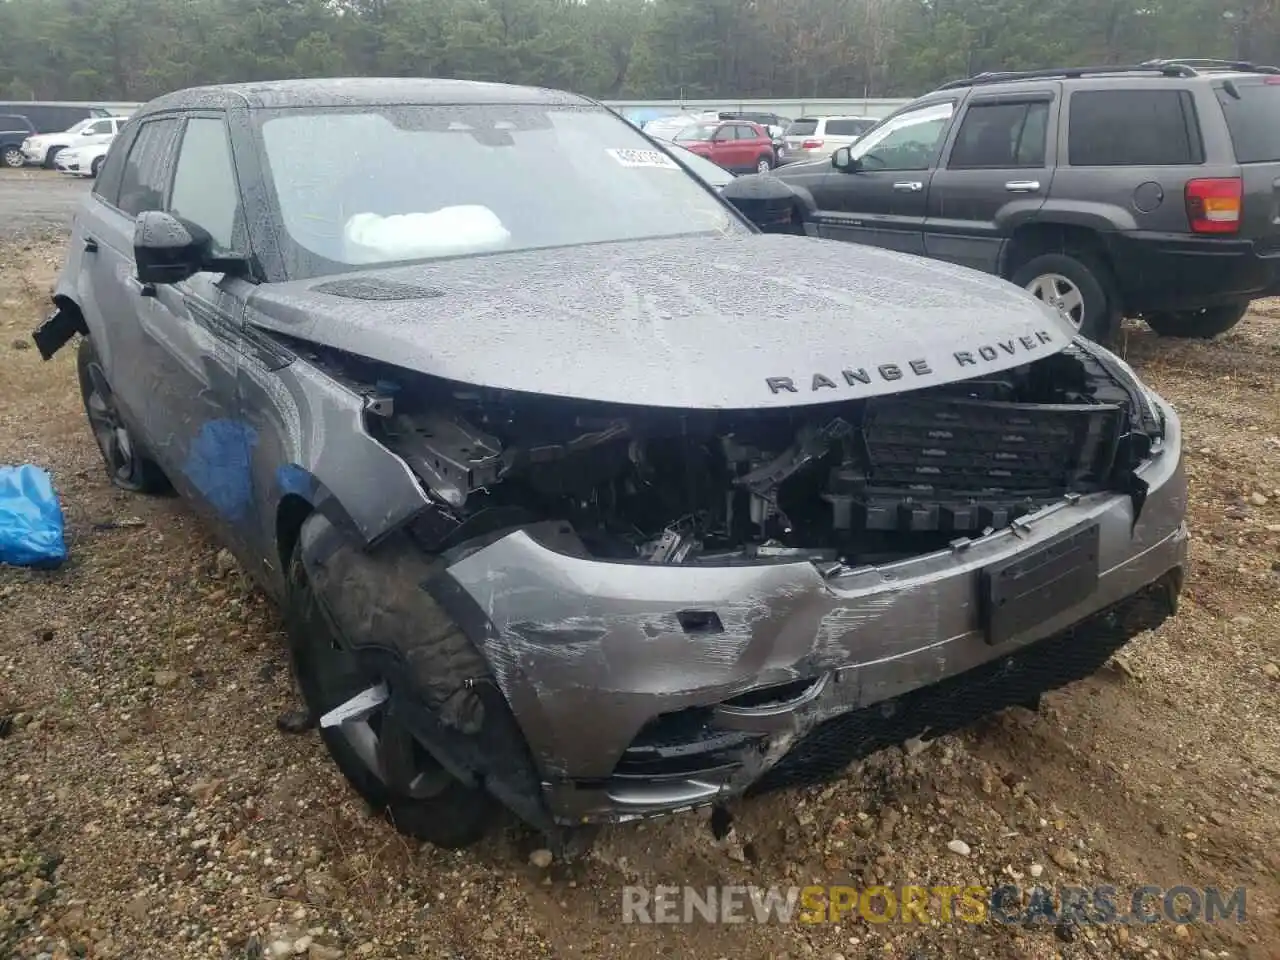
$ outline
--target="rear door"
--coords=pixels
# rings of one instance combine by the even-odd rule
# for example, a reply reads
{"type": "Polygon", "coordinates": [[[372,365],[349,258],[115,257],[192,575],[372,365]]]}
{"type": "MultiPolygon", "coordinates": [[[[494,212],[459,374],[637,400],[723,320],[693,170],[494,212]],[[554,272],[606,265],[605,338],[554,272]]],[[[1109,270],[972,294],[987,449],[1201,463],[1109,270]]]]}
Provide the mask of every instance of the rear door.
{"type": "Polygon", "coordinates": [[[723,123],[716,130],[711,141],[711,159],[720,166],[726,169],[734,169],[738,150],[736,130],[736,125],[728,123],[723,123]]]}
{"type": "Polygon", "coordinates": [[[162,466],[166,414],[153,373],[148,369],[143,326],[149,322],[153,302],[137,279],[133,255],[134,219],[139,212],[162,209],[181,122],[175,117],[159,117],[142,122],[119,150],[113,150],[94,187],[94,194],[77,219],[72,255],[81,257],[78,275],[78,295],[116,401],[162,466]]]}
{"type": "Polygon", "coordinates": [[[930,184],[924,233],[926,255],[992,273],[999,270],[1002,247],[1015,226],[1033,217],[1045,203],[1054,172],[1046,160],[1056,148],[1056,131],[1051,132],[1055,90],[1051,88],[1014,94],[974,93],[967,102],[945,161],[934,174],[930,184]]]}
{"type": "Polygon", "coordinates": [[[857,164],[857,170],[836,171],[824,179],[816,192],[818,236],[862,243],[915,254],[924,254],[923,234],[929,186],[956,108],[956,100],[934,101],[904,110],[849,148],[857,164]]]}

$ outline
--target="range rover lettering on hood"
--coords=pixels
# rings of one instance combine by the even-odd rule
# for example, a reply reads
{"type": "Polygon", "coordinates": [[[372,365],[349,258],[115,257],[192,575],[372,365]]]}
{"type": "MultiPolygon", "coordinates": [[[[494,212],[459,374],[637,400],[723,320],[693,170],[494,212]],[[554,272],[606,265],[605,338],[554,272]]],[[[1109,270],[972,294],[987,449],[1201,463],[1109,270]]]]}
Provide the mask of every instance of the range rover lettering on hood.
{"type": "MultiPolygon", "coordinates": [[[[909,373],[915,377],[929,377],[937,373],[927,358],[916,358],[901,362],[890,362],[878,364],[872,367],[843,368],[835,378],[819,371],[809,377],[810,393],[827,389],[838,390],[843,386],[850,388],[871,384],[874,376],[886,382],[902,381],[909,373]]],[[[972,350],[952,351],[951,358],[958,367],[979,367],[1001,360],[1003,356],[1015,356],[1023,352],[1033,352],[1043,346],[1058,343],[1051,332],[1038,329],[1033,336],[1024,335],[993,343],[984,343],[972,350]]],[[[770,394],[801,392],[794,377],[774,376],[765,378],[770,394]]]]}

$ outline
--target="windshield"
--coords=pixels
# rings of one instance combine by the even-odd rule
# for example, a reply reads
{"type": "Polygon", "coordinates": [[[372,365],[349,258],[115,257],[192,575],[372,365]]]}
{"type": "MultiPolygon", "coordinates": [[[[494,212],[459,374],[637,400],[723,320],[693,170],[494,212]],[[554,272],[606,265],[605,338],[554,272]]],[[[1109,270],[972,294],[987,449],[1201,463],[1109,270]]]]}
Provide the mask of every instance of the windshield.
{"type": "Polygon", "coordinates": [[[955,105],[949,101],[906,111],[876,126],[852,145],[850,152],[852,157],[861,161],[866,170],[887,169],[900,170],[927,169],[941,147],[955,105]]]}
{"type": "Polygon", "coordinates": [[[411,106],[265,111],[258,113],[262,141],[285,235],[281,240],[287,276],[295,279],[384,264],[478,254],[664,237],[749,231],[732,211],[626,122],[598,107],[507,105],[411,106]]]}
{"type": "Polygon", "coordinates": [[[67,134],[78,134],[96,120],[92,117],[78,122],[63,132],[67,134]]]}
{"type": "Polygon", "coordinates": [[[786,136],[808,136],[813,134],[817,131],[818,119],[799,119],[792,122],[786,130],[786,136]]]}
{"type": "Polygon", "coordinates": [[[718,128],[718,124],[698,124],[680,131],[674,139],[678,142],[698,141],[700,142],[711,141],[718,128]]]}

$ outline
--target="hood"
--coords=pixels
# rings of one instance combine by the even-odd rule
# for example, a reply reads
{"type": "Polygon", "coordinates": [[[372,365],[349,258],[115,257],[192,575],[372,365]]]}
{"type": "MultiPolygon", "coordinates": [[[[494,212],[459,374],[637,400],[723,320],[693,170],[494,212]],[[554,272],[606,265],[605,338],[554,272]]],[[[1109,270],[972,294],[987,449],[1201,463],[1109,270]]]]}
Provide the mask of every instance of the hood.
{"type": "Polygon", "coordinates": [[[1019,288],[977,271],[865,246],[793,236],[749,234],[724,239],[684,238],[470,257],[258,287],[250,302],[249,321],[262,328],[461,383],[587,400],[681,408],[729,409],[804,405],[911,390],[992,373],[1037,359],[1066,347],[1075,333],[1059,314],[1019,288]]]}

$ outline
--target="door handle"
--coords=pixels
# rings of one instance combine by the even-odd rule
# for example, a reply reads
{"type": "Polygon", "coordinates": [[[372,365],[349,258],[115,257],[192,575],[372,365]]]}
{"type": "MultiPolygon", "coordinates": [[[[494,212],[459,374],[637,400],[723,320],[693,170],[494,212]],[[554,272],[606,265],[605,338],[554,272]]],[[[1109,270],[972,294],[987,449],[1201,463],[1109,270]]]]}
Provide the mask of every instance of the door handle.
{"type": "Polygon", "coordinates": [[[1010,181],[1005,184],[1006,191],[1014,193],[1030,193],[1039,191],[1041,187],[1040,181],[1028,180],[1026,181],[1010,181]]]}
{"type": "Polygon", "coordinates": [[[923,190],[924,184],[918,181],[907,181],[905,182],[894,182],[893,187],[894,191],[907,192],[919,192],[923,190]]]}
{"type": "Polygon", "coordinates": [[[155,285],[150,283],[144,284],[135,277],[130,277],[128,281],[130,286],[136,294],[142,297],[156,297],[157,293],[155,285]]]}
{"type": "Polygon", "coordinates": [[[85,236],[83,243],[83,250],[87,253],[96,253],[98,250],[98,242],[93,237],[85,236]]]}

